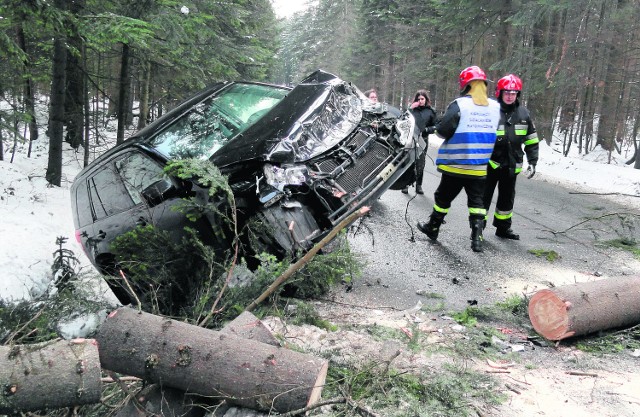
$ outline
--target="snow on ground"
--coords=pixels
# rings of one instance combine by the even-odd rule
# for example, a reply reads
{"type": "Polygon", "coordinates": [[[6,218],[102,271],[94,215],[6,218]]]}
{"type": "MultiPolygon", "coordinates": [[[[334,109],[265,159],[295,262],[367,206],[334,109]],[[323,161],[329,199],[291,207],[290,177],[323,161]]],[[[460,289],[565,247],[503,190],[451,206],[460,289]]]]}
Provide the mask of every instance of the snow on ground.
{"type": "Polygon", "coordinates": [[[608,163],[610,156],[608,152],[599,147],[586,155],[578,155],[576,150],[572,149],[569,157],[563,157],[562,152],[562,142],[554,141],[550,146],[543,143],[540,147],[540,159],[538,171],[543,179],[585,192],[608,193],[618,193],[624,196],[616,197],[616,199],[632,207],[640,209],[640,171],[624,163],[633,156],[629,151],[627,157],[611,153],[611,163],[608,163]]]}
{"type": "MultiPolygon", "coordinates": [[[[5,148],[5,161],[0,161],[0,270],[4,271],[0,278],[0,298],[6,300],[30,299],[51,290],[53,253],[56,249],[56,237],[63,236],[68,238],[65,248],[71,249],[80,260],[83,268],[92,269],[79,244],[75,241],[74,228],[71,213],[69,188],[75,176],[81,168],[82,155],[64,144],[63,182],[61,187],[49,187],[44,177],[46,171],[48,147],[46,136],[42,135],[40,139],[34,142],[31,157],[27,158],[27,144],[18,145],[12,163],[10,163],[12,147],[5,148]]],[[[543,180],[571,187],[583,192],[616,193],[628,195],[627,197],[614,197],[626,205],[640,210],[640,171],[624,164],[625,158],[621,157],[613,158],[612,164],[607,164],[609,154],[598,148],[584,157],[577,156],[565,157],[556,149],[562,144],[554,143],[550,146],[542,142],[540,149],[540,158],[536,175],[533,180],[543,180]]]]}
{"type": "MultiPolygon", "coordinates": [[[[51,281],[51,267],[56,246],[56,237],[61,236],[68,238],[65,248],[71,249],[79,259],[83,257],[82,249],[75,241],[69,190],[72,180],[80,169],[80,165],[73,150],[65,147],[62,187],[49,187],[45,178],[48,154],[48,144],[41,140],[33,142],[31,158],[27,158],[27,147],[19,146],[11,163],[11,148],[5,150],[5,161],[0,161],[0,234],[2,241],[0,255],[0,269],[6,272],[0,278],[0,298],[7,300],[15,300],[40,296],[45,292],[51,281]]],[[[88,260],[81,260],[88,266],[88,260]]]]}

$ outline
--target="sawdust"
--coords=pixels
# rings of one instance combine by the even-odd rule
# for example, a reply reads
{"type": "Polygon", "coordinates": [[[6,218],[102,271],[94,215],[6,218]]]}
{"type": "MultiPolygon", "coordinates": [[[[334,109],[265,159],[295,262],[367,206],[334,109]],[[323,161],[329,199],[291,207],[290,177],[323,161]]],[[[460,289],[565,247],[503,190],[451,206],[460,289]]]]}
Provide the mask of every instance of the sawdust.
{"type": "MultiPolygon", "coordinates": [[[[517,355],[515,360],[495,360],[471,359],[467,364],[479,372],[490,374],[496,379],[507,400],[499,406],[479,405],[478,414],[495,417],[530,416],[578,417],[623,417],[640,416],[640,359],[627,352],[611,355],[598,355],[582,352],[569,344],[556,346],[537,346],[527,340],[524,331],[497,328],[508,334],[504,343],[506,349],[513,348],[510,357],[517,355]]],[[[330,358],[331,362],[336,364],[359,363],[371,360],[389,364],[400,371],[419,372],[422,368],[435,369],[443,364],[461,360],[446,353],[446,349],[434,349],[429,352],[416,352],[406,346],[414,331],[420,332],[422,342],[435,347],[450,343],[456,338],[465,337],[466,329],[447,317],[433,315],[414,309],[403,312],[365,308],[326,302],[314,302],[314,307],[321,317],[338,326],[338,331],[329,331],[308,325],[285,325],[279,318],[267,317],[263,321],[273,332],[283,336],[286,341],[300,347],[306,351],[330,358]],[[407,339],[380,340],[363,330],[364,325],[374,325],[402,331],[407,339]]]]}

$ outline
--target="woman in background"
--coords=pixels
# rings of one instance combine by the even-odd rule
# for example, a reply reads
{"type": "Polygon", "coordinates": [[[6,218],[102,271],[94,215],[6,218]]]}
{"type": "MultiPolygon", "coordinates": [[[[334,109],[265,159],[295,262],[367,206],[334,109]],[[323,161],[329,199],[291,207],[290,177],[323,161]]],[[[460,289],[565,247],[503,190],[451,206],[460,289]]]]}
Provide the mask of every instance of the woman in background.
{"type": "MultiPolygon", "coordinates": [[[[424,194],[422,187],[423,177],[423,173],[426,161],[426,151],[428,147],[428,137],[429,133],[433,133],[436,120],[436,112],[431,106],[431,102],[426,90],[421,89],[416,92],[413,101],[410,106],[409,110],[415,118],[416,124],[422,136],[427,144],[424,151],[416,160],[414,167],[416,174],[415,188],[417,194],[424,194]]],[[[402,193],[408,194],[408,185],[402,189],[402,193]]]]}

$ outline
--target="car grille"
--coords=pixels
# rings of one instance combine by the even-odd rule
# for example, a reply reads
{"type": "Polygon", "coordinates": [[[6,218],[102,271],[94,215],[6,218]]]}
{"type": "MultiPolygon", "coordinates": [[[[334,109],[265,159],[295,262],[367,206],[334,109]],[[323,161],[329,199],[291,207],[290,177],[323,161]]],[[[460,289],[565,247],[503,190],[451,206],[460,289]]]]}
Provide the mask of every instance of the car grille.
{"type": "Polygon", "coordinates": [[[340,163],[334,159],[325,160],[318,164],[318,168],[324,173],[328,175],[346,192],[350,194],[356,193],[366,185],[370,181],[386,166],[389,155],[389,149],[383,145],[375,141],[375,137],[370,137],[360,131],[346,144],[341,148],[350,150],[349,159],[345,158],[346,162],[340,163]],[[368,148],[365,153],[361,151],[362,146],[366,144],[368,148]]]}
{"type": "Polygon", "coordinates": [[[358,159],[356,165],[351,167],[344,173],[338,177],[336,181],[343,189],[349,193],[355,193],[365,185],[370,179],[375,177],[382,168],[386,165],[385,161],[389,154],[388,149],[377,143],[360,159],[358,159]]]}

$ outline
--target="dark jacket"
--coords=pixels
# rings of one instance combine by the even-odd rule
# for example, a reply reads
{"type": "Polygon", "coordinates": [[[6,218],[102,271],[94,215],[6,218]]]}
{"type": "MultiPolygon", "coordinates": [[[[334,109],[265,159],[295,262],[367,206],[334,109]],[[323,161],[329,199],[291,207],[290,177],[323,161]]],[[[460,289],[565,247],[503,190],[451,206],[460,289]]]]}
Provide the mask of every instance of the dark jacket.
{"type": "Polygon", "coordinates": [[[413,109],[409,108],[409,110],[415,118],[417,128],[421,133],[422,137],[425,138],[429,135],[426,131],[426,127],[434,126],[436,122],[436,112],[432,107],[428,106],[420,106],[413,109]]]}
{"type": "Polygon", "coordinates": [[[524,152],[527,156],[527,160],[530,165],[536,165],[538,160],[539,146],[539,139],[533,122],[527,109],[517,103],[510,105],[501,104],[500,119],[495,146],[491,157],[490,164],[494,169],[508,167],[511,173],[518,174],[522,169],[524,152]]]}

